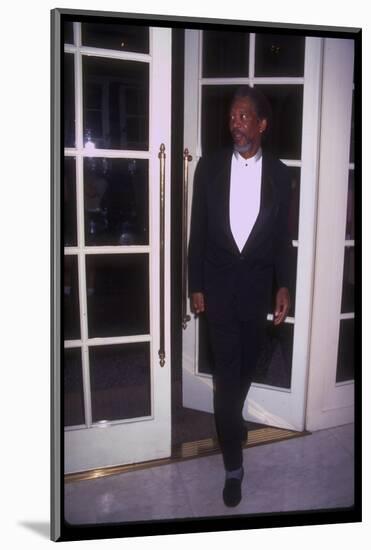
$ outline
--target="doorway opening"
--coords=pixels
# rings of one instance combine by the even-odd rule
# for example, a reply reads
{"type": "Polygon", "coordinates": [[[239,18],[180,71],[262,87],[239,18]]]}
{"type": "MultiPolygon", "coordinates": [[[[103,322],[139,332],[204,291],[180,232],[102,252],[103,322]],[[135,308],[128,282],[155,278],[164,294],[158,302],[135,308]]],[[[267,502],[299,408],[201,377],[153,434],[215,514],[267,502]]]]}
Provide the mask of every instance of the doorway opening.
{"type": "Polygon", "coordinates": [[[171,256],[172,260],[171,279],[171,313],[172,317],[171,322],[172,355],[171,362],[172,367],[171,380],[171,404],[172,424],[171,428],[172,450],[172,457],[176,458],[180,456],[185,447],[195,445],[199,442],[209,442],[208,448],[211,448],[216,437],[213,414],[183,407],[182,388],[182,311],[181,304],[182,294],[181,290],[182,260],[181,254],[182,248],[182,228],[179,222],[182,218],[183,137],[184,119],[184,29],[172,29],[172,126],[171,150],[172,154],[171,163],[172,167],[171,190],[171,256]]]}
{"type": "MultiPolygon", "coordinates": [[[[184,144],[184,98],[185,94],[184,83],[185,30],[176,28],[172,30],[172,83],[171,136],[171,164],[172,168],[171,187],[171,330],[172,367],[171,378],[171,450],[173,459],[192,457],[219,451],[216,435],[213,413],[201,411],[183,406],[182,367],[182,342],[183,338],[182,315],[182,231],[181,225],[183,204],[182,199],[183,165],[184,148],[188,144],[184,144]]],[[[288,438],[306,433],[274,427],[247,421],[246,425],[249,433],[249,440],[244,444],[250,446],[288,438]]],[[[202,330],[206,332],[205,319],[199,319],[202,330]]],[[[209,354],[209,350],[202,350],[205,355],[209,354]]],[[[210,357],[205,359],[210,363],[210,357]]]]}

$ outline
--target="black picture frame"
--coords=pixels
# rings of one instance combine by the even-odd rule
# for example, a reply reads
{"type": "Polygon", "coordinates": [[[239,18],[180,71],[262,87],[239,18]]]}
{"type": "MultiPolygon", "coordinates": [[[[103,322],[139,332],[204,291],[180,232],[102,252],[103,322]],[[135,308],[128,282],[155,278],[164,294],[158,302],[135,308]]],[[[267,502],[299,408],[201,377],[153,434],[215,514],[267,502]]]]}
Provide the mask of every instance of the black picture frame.
{"type": "MultiPolygon", "coordinates": [[[[360,28],[347,28],[230,20],[204,19],[185,17],[62,9],[56,9],[51,12],[51,95],[52,100],[51,167],[52,257],[51,297],[52,301],[51,325],[51,396],[52,400],[51,445],[51,535],[53,541],[83,540],[185,533],[210,532],[310,525],[358,522],[362,521],[361,460],[361,373],[358,369],[355,375],[355,479],[355,494],[354,507],[347,509],[308,510],[304,512],[197,518],[172,519],[124,523],[77,525],[68,524],[64,519],[63,416],[63,391],[61,339],[62,323],[61,289],[63,246],[61,235],[62,206],[61,193],[63,146],[62,132],[63,124],[63,87],[61,81],[61,63],[63,52],[62,26],[65,21],[108,22],[125,20],[126,24],[170,27],[174,29],[215,29],[227,28],[231,31],[272,32],[338,38],[350,38],[354,40],[355,50],[355,64],[354,79],[356,83],[355,118],[356,122],[355,157],[356,170],[355,177],[360,184],[361,178],[361,84],[362,33],[360,28]]],[[[358,251],[356,255],[357,288],[356,301],[356,336],[355,340],[356,360],[360,362],[361,339],[361,305],[359,293],[361,260],[358,251]]],[[[361,246],[360,230],[361,222],[361,211],[357,208],[356,224],[357,252],[361,246]]],[[[174,354],[179,353],[182,338],[174,331],[174,354]]],[[[173,147],[181,148],[181,139],[174,137],[173,147]]],[[[174,316],[179,315],[180,303],[174,302],[174,316]]],[[[357,191],[356,206],[361,204],[361,193],[357,191]]],[[[175,89],[179,84],[179,80],[175,80],[175,89]]]]}

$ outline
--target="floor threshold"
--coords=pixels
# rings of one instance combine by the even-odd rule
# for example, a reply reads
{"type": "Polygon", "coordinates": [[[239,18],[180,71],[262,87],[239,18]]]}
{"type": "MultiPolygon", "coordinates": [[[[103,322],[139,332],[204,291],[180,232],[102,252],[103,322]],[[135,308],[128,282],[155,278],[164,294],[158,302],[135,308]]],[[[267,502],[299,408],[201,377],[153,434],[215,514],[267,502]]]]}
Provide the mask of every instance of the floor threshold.
{"type": "MultiPolygon", "coordinates": [[[[79,481],[96,479],[120,474],[164,465],[180,461],[198,458],[212,454],[218,454],[220,450],[217,440],[213,437],[196,441],[187,442],[173,448],[171,456],[167,458],[148,461],[133,464],[114,466],[74,473],[65,475],[64,478],[65,483],[69,483],[79,481]]],[[[269,427],[265,427],[249,431],[248,440],[243,447],[247,448],[282,441],[294,438],[306,436],[312,433],[308,431],[304,431],[300,432],[281,428],[269,427]]]]}

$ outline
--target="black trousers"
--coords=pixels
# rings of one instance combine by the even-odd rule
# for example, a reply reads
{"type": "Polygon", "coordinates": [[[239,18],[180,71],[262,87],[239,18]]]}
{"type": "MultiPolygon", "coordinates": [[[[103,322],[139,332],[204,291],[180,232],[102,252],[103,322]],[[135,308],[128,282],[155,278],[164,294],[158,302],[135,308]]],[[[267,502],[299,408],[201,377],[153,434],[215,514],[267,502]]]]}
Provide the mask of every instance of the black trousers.
{"type": "Polygon", "coordinates": [[[242,411],[246,397],[250,388],[264,340],[266,322],[264,317],[247,321],[241,321],[236,317],[232,322],[222,323],[208,322],[211,346],[214,358],[213,380],[214,384],[214,410],[216,429],[226,471],[240,468],[243,462],[242,451],[242,439],[244,432],[242,411]]]}

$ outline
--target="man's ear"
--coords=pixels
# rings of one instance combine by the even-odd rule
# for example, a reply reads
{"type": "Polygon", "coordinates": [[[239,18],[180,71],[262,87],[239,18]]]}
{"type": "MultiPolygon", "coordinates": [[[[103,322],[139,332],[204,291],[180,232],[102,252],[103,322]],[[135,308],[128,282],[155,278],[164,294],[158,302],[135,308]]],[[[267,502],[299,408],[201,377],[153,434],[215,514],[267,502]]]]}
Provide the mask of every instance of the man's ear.
{"type": "Polygon", "coordinates": [[[264,119],[260,119],[259,125],[260,133],[264,133],[266,130],[268,126],[268,123],[266,118],[262,118],[264,119]]]}

